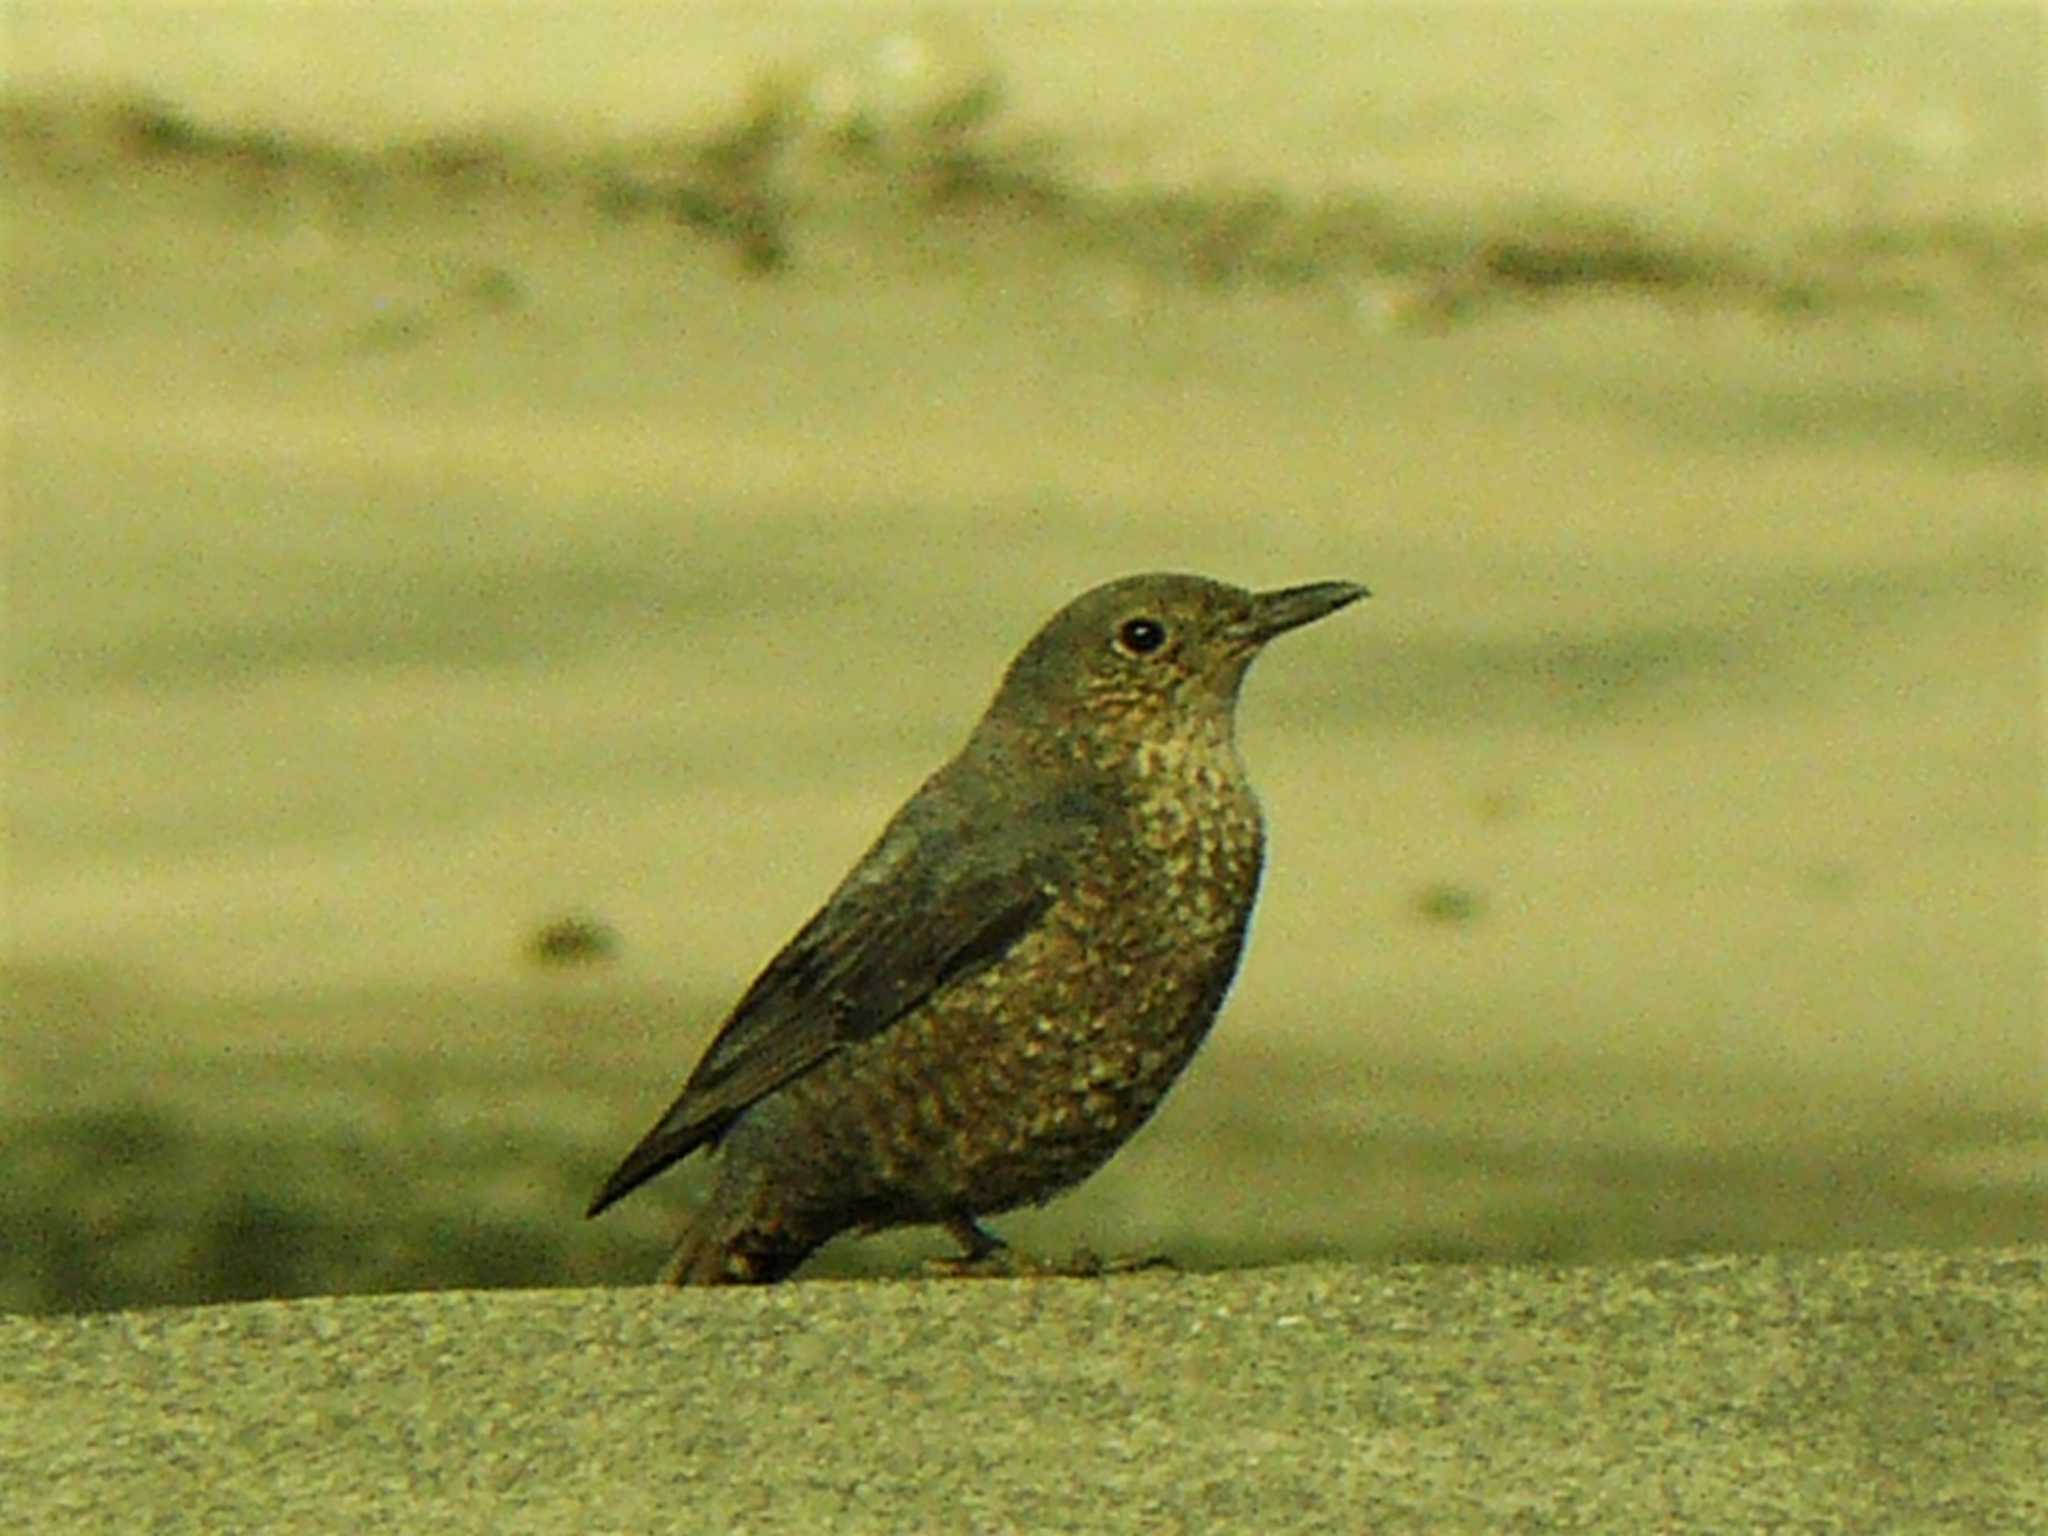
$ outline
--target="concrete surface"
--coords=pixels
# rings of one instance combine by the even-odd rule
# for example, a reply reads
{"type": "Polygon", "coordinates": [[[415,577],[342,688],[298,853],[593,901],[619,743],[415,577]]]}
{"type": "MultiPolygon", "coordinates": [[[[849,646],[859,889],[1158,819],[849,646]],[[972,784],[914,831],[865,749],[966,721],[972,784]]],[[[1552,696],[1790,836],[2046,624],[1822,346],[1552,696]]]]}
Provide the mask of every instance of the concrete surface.
{"type": "Polygon", "coordinates": [[[1199,1276],[1152,1273],[1103,1281],[796,1284],[765,1292],[672,1294],[643,1289],[368,1296],[80,1317],[0,1318],[0,1527],[13,1531],[1197,1531],[2041,1531],[2048,1520],[2048,1248],[1730,1258],[1586,1269],[1310,1266],[1199,1276]]]}

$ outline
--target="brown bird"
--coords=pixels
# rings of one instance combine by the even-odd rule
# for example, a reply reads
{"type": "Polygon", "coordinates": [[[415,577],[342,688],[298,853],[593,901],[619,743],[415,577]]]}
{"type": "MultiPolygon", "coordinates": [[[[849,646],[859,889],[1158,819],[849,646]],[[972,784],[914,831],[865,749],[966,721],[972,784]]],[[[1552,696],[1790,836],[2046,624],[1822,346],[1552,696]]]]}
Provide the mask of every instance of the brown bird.
{"type": "Polygon", "coordinates": [[[716,1185],[663,1273],[674,1285],[779,1281],[837,1233],[930,1222],[948,1227],[973,1265],[1004,1254],[978,1218],[1050,1198],[1096,1171],[1143,1125],[1207,1034],[1238,965],[1263,863],[1262,818],[1233,739],[1235,704],[1247,666],[1268,641],[1368,595],[1356,583],[1325,582],[1260,593],[1186,575],[1152,573],[1096,587],[1061,610],[1024,646],[961,752],[912,795],[829,899],[747,989],[670,1108],[597,1192],[591,1216],[700,1146],[722,1149],[716,1185]]]}

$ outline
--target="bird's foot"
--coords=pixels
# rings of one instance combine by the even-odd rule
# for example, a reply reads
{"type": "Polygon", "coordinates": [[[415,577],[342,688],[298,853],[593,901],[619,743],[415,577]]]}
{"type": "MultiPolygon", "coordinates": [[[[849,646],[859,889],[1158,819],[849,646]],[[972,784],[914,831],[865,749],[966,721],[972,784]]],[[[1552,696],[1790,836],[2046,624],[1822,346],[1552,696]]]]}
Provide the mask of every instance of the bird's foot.
{"type": "Polygon", "coordinates": [[[1105,1258],[1091,1249],[1084,1247],[1075,1250],[1065,1267],[1058,1273],[1078,1277],[1112,1276],[1150,1271],[1176,1271],[1179,1266],[1171,1257],[1163,1254],[1131,1254],[1105,1258]]]}
{"type": "Polygon", "coordinates": [[[1076,1249],[1066,1262],[1040,1259],[1018,1252],[968,1218],[947,1222],[947,1228],[965,1250],[961,1255],[925,1261],[923,1268],[927,1275],[938,1278],[993,1278],[1004,1279],[1094,1278],[1178,1267],[1164,1255],[1132,1255],[1106,1259],[1087,1247],[1076,1249]]]}
{"type": "Polygon", "coordinates": [[[1004,1245],[984,1253],[959,1255],[926,1260],[922,1266],[923,1273],[932,1278],[955,1279],[1016,1279],[1049,1277],[1053,1271],[1035,1259],[1004,1245]]]}

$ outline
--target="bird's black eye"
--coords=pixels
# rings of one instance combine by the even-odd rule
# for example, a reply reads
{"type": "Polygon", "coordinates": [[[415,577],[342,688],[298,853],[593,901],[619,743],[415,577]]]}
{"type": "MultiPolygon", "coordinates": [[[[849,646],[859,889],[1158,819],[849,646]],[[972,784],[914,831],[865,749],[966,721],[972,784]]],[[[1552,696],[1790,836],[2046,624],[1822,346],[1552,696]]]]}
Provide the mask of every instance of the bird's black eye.
{"type": "Polygon", "coordinates": [[[1118,648],[1130,655],[1143,656],[1158,650],[1167,641],[1166,627],[1157,620],[1147,617],[1138,617],[1125,621],[1117,631],[1116,641],[1118,648]]]}

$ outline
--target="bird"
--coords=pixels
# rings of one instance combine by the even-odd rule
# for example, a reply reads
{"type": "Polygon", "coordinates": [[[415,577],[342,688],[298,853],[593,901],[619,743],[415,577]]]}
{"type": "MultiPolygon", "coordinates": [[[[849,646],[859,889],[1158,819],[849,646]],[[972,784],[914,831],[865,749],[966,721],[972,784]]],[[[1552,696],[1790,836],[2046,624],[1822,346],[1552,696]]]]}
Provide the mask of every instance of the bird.
{"type": "Polygon", "coordinates": [[[821,907],[744,991],[666,1111],[604,1182],[586,1211],[592,1217],[699,1148],[717,1151],[718,1174],[659,1277],[670,1285],[767,1284],[785,1279],[836,1235],[913,1225],[943,1226],[962,1248],[955,1272],[1002,1272],[1012,1253],[983,1219],[1052,1198],[1097,1171],[1147,1121],[1207,1036],[1239,965],[1263,868],[1263,819],[1234,738],[1236,704],[1247,668],[1269,641],[1370,595],[1355,581],[1323,581],[1257,592],[1192,574],[1148,573],[1107,582],[1068,602],[1018,652],[963,747],[908,799],[821,907]]]}

